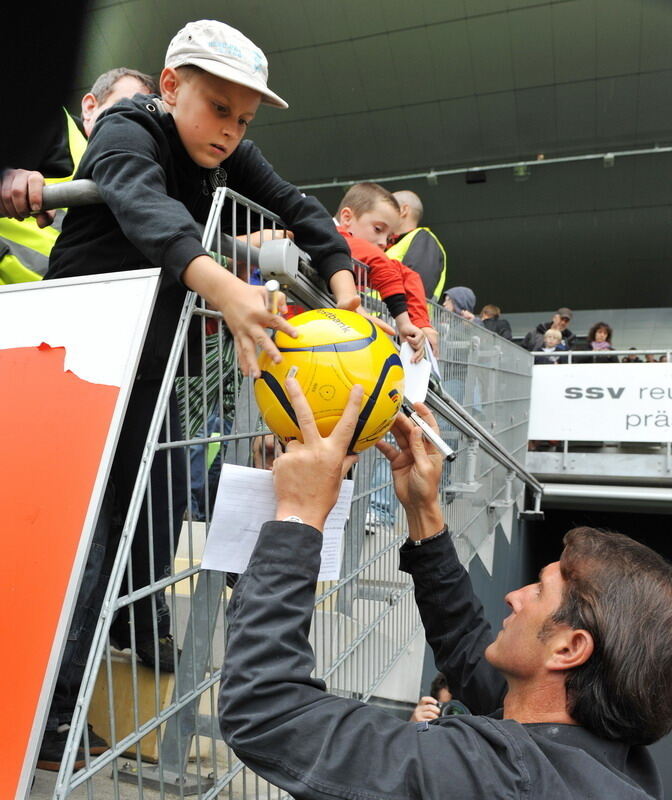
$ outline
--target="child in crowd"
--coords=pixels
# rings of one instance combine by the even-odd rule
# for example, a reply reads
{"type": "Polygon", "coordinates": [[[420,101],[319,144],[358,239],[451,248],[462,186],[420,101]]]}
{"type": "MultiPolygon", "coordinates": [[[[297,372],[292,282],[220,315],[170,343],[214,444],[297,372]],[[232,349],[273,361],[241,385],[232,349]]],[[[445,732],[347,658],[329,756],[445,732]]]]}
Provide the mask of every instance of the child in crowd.
{"type": "Polygon", "coordinates": [[[555,364],[566,361],[566,358],[562,358],[554,353],[561,352],[565,352],[570,350],[563,340],[562,333],[558,330],[550,328],[544,334],[542,347],[538,349],[538,352],[543,352],[549,355],[535,358],[535,364],[555,364]]]}
{"type": "Polygon", "coordinates": [[[394,196],[380,185],[373,183],[360,183],[350,188],[343,197],[336,215],[338,230],[345,238],[353,258],[359,260],[369,268],[369,286],[380,294],[395,321],[398,334],[402,341],[407,341],[416,352],[416,360],[423,358],[425,335],[434,347],[437,335],[430,323],[422,280],[418,274],[398,261],[389,258],[384,252],[389,236],[394,233],[399,222],[399,205],[394,196]]]}
{"type": "MultiPolygon", "coordinates": [[[[322,205],[279,177],[252,142],[242,140],[261,103],[284,109],[288,104],[267,87],[267,61],[262,51],[239,31],[219,21],[203,20],[187,24],[171,41],[159,82],[161,97],[138,94],[113,106],[99,117],[75,178],[93,178],[105,204],[72,209],[64,222],[63,231],[51,255],[47,279],[159,266],[162,274],[158,295],[118,444],[93,544],[112,560],[120,531],[117,521],[125,518],[162,379],[186,292],[193,289],[222,314],[234,338],[240,366],[247,375],[259,375],[255,349],[259,345],[279,361],[280,355],[265,329],[281,329],[293,336],[294,330],[283,318],[268,311],[265,288],[249,285],[221,267],[202,246],[198,223],[205,223],[214,189],[224,184],[279,215],[293,232],[298,245],[307,252],[342,308],[359,306],[349,251],[322,205]]],[[[57,769],[62,759],[68,728],[106,584],[106,565],[88,564],[68,644],[77,654],[65,652],[38,762],[41,767],[57,769]]],[[[177,535],[186,503],[186,471],[183,458],[167,459],[164,451],[155,456],[151,477],[152,529],[149,537],[146,506],[142,509],[134,540],[133,573],[141,560],[136,553],[136,543],[145,543],[144,560],[152,562],[158,579],[171,568],[170,540],[177,535]]],[[[159,643],[172,659],[168,607],[157,608],[159,643]]],[[[152,630],[140,632],[134,632],[137,649],[157,646],[152,630]]],[[[171,430],[179,431],[179,416],[173,391],[169,414],[171,430]]],[[[107,743],[89,732],[89,752],[103,752],[107,743]]],[[[129,644],[129,624],[115,634],[129,644]]],[[[146,601],[161,604],[159,595],[146,601]]]]}

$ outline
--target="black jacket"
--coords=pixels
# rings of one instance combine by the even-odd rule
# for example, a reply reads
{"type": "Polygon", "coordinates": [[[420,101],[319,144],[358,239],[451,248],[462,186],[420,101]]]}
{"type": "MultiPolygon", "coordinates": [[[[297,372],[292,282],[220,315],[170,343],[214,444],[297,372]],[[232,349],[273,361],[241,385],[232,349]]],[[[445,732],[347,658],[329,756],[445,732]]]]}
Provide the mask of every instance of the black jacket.
{"type": "MultiPolygon", "coordinates": [[[[534,329],[528,332],[523,341],[521,346],[530,351],[540,350],[543,346],[543,337],[545,333],[551,326],[553,322],[549,322],[541,323],[534,329]]],[[[576,337],[569,328],[565,328],[562,332],[563,340],[569,349],[572,349],[576,337]]]]}
{"type": "MultiPolygon", "coordinates": [[[[217,170],[205,170],[192,161],[181,142],[171,115],[162,111],[156,97],[136,95],[113,106],[98,118],[75,178],[93,178],[106,204],[72,209],[66,216],[62,232],[52,252],[47,278],[82,276],[152,266],[162,267],[162,278],[157,302],[139,370],[142,375],[161,376],[186,293],[181,274],[192,259],[206,252],[201,245],[201,231],[197,224],[206,222],[214,187],[224,184],[280,216],[295,235],[296,244],[307,251],[321,275],[326,279],[339,270],[352,268],[348,246],[336,231],[330,216],[315,198],[303,196],[298,189],[278,176],[252,141],[243,141],[217,170]]],[[[225,208],[223,219],[229,219],[225,208]]]]}
{"type": "MultiPolygon", "coordinates": [[[[228,611],[228,644],[222,672],[219,712],[222,735],[242,760],[262,776],[299,799],[416,800],[524,798],[528,800],[631,800],[663,796],[659,779],[647,749],[602,740],[578,726],[551,724],[522,724],[492,716],[454,716],[427,723],[406,723],[378,708],[326,693],[323,681],[311,678],[315,660],[307,638],[311,623],[322,536],[310,526],[286,522],[265,523],[248,568],[237,584],[228,611]]],[[[501,676],[483,660],[483,650],[493,638],[465,571],[460,565],[448,534],[417,547],[407,543],[402,549],[401,567],[413,575],[417,600],[438,667],[447,674],[451,689],[473,710],[491,713],[500,701],[505,687],[501,676]]]]}
{"type": "Polygon", "coordinates": [[[493,317],[482,320],[483,327],[508,340],[512,340],[512,330],[509,322],[505,318],[499,317],[493,317]]]}

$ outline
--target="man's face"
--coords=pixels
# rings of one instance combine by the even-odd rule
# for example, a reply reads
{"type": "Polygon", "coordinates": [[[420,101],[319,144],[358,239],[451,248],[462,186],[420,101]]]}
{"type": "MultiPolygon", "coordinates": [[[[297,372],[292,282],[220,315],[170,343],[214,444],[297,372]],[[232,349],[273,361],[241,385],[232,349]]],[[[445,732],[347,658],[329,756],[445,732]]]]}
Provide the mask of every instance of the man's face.
{"type": "Polygon", "coordinates": [[[391,204],[383,200],[378,200],[371,211],[365,212],[358,217],[347,207],[341,210],[340,223],[348,232],[377,246],[382,250],[386,248],[389,237],[394,234],[399,223],[399,213],[391,204]]]}
{"type": "Polygon", "coordinates": [[[564,331],[567,327],[570,321],[569,317],[566,317],[555,314],[552,319],[552,327],[557,330],[564,331]]]}
{"type": "Polygon", "coordinates": [[[244,136],[260,105],[261,93],[207,73],[177,72],[171,70],[176,77],[167,94],[162,81],[162,93],[169,105],[181,140],[191,159],[202,168],[214,168],[233,153],[244,136]]]}
{"type": "Polygon", "coordinates": [[[88,138],[98,117],[103,111],[110,107],[121,99],[133,97],[137,93],[147,94],[150,89],[138,79],[131,76],[124,76],[116,81],[109,96],[101,103],[90,93],[84,96],[82,100],[82,120],[84,129],[88,138]]]}
{"type": "Polygon", "coordinates": [[[523,679],[532,677],[543,670],[544,665],[550,653],[548,645],[539,635],[545,623],[561,604],[564,581],[561,574],[559,562],[552,562],[541,571],[539,581],[521,588],[508,594],[504,599],[511,609],[511,613],[503,622],[503,626],[495,641],[488,646],[485,653],[488,662],[500,670],[508,677],[523,679]]]}

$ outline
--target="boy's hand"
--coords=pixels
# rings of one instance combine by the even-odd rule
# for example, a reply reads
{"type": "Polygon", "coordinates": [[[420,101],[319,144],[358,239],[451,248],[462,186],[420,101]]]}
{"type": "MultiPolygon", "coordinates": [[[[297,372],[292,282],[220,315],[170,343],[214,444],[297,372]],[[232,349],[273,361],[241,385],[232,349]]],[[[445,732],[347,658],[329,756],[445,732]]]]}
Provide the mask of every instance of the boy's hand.
{"type": "Polygon", "coordinates": [[[337,500],[343,478],[358,457],[347,453],[357,422],[363,395],[363,388],[357,384],[352,388],[348,402],[339,421],[330,435],[326,437],[321,436],[316,426],[312,411],[296,379],[290,377],[285,384],[302,433],[303,444],[296,440],[289,442],[284,453],[275,459],[272,470],[277,503],[276,520],[282,520],[291,515],[297,515],[306,523],[322,531],[327,516],[337,500]]]}
{"type": "Polygon", "coordinates": [[[420,330],[422,330],[430,346],[434,356],[438,358],[439,354],[439,335],[437,331],[432,327],[424,327],[420,330]]]}
{"type": "Polygon", "coordinates": [[[411,360],[412,363],[418,363],[424,358],[425,350],[425,336],[421,329],[414,325],[410,320],[408,312],[404,312],[395,318],[398,333],[400,340],[408,343],[414,351],[411,360]]]}
{"type": "MultiPolygon", "coordinates": [[[[22,220],[40,209],[43,201],[42,194],[45,183],[43,175],[36,171],[29,171],[21,169],[6,169],[2,174],[2,179],[0,183],[0,217],[8,217],[22,220]]],[[[38,213],[35,220],[40,228],[48,226],[53,222],[55,211],[38,213]]]]}
{"type": "Polygon", "coordinates": [[[378,327],[386,334],[393,337],[397,333],[392,327],[381,319],[372,315],[365,310],[361,303],[361,299],[357,294],[338,301],[336,307],[340,309],[353,311],[360,314],[378,327]]]}
{"type": "Polygon", "coordinates": [[[380,319],[373,316],[366,312],[361,303],[361,300],[357,292],[353,274],[348,270],[340,270],[332,275],[329,281],[329,287],[336,301],[336,307],[340,309],[353,311],[360,314],[376,325],[385,333],[390,336],[394,336],[396,332],[392,327],[380,319]]]}
{"type": "MultiPolygon", "coordinates": [[[[443,528],[443,518],[438,499],[438,489],[442,472],[443,456],[428,442],[423,438],[421,430],[404,415],[399,413],[391,430],[397,442],[398,448],[384,441],[379,442],[376,446],[388,459],[391,465],[395,491],[406,512],[409,528],[409,534],[412,539],[419,539],[434,535],[443,528]]],[[[422,403],[417,403],[413,405],[417,412],[433,430],[439,433],[438,426],[430,410],[422,403]]]]}
{"type": "MultiPolygon", "coordinates": [[[[202,255],[192,260],[182,274],[182,279],[186,286],[201,295],[211,307],[221,312],[234,338],[240,367],[244,374],[256,378],[260,375],[256,352],[257,346],[266,351],[277,364],[281,361],[281,355],[265,328],[281,330],[293,338],[298,335],[296,328],[277,314],[271,313],[267,307],[268,293],[264,287],[248,285],[224,269],[208,256],[202,255]]],[[[285,296],[281,292],[278,307],[280,313],[286,311],[285,296]]]]}
{"type": "Polygon", "coordinates": [[[262,229],[254,232],[249,235],[243,234],[236,237],[237,240],[258,248],[263,244],[261,243],[275,239],[283,239],[287,238],[293,240],[294,234],[290,231],[280,228],[278,229],[262,229]]]}

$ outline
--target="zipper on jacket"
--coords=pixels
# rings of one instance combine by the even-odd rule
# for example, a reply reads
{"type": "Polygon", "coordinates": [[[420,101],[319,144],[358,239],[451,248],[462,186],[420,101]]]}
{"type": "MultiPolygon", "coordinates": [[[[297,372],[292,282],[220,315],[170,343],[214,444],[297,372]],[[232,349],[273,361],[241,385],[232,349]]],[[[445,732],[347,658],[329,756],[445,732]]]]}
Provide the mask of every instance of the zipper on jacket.
{"type": "Polygon", "coordinates": [[[221,167],[218,167],[208,171],[202,178],[202,193],[207,196],[212,195],[215,191],[218,188],[226,185],[227,178],[228,176],[226,170],[221,167]]]}

